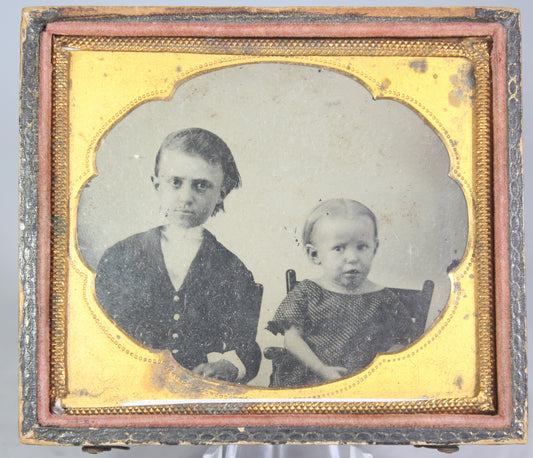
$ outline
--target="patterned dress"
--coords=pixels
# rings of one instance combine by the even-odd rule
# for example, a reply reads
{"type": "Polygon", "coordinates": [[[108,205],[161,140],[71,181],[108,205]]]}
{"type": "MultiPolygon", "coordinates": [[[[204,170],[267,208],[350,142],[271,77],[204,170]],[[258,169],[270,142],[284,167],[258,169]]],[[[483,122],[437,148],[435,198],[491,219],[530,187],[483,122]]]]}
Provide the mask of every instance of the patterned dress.
{"type": "MultiPolygon", "coordinates": [[[[330,366],[339,366],[348,369],[348,374],[352,374],[361,370],[370,364],[378,353],[384,353],[396,345],[406,346],[417,337],[412,321],[405,307],[394,292],[387,288],[375,292],[353,295],[337,293],[327,290],[310,280],[304,280],[297,284],[280,305],[273,319],[266,328],[275,334],[282,333],[294,325],[301,331],[302,337],[312,350],[322,362],[330,366]]],[[[272,386],[299,386],[325,382],[321,378],[293,356],[287,352],[280,363],[272,382],[272,386]]]]}

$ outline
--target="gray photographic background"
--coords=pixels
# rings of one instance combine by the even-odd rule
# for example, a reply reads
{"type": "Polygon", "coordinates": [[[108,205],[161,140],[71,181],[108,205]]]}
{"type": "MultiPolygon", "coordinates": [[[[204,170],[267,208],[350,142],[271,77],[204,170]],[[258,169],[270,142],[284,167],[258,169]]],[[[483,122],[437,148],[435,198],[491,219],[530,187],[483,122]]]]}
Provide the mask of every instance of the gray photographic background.
{"type": "MultiPolygon", "coordinates": [[[[19,25],[20,21],[20,9],[25,6],[50,5],[46,2],[29,2],[13,2],[3,7],[3,28],[4,70],[2,74],[5,100],[1,123],[5,148],[0,169],[4,175],[0,182],[6,219],[2,229],[1,260],[0,268],[5,311],[1,341],[4,347],[0,364],[0,378],[3,408],[0,414],[0,456],[10,457],[15,456],[82,456],[81,450],[70,447],[35,447],[19,445],[17,435],[18,394],[17,381],[17,337],[18,307],[16,261],[17,257],[17,221],[18,112],[19,25]]],[[[507,2],[505,6],[520,8],[522,12],[524,65],[523,70],[524,106],[524,125],[527,133],[530,97],[527,88],[531,81],[528,62],[529,46],[532,34],[527,24],[533,20],[533,8],[525,1],[507,2]]],[[[236,158],[244,180],[244,187],[228,197],[228,213],[220,217],[219,226],[212,230],[222,242],[237,253],[256,274],[256,269],[252,264],[257,260],[247,260],[246,254],[233,246],[231,240],[224,239],[224,223],[231,234],[232,223],[229,218],[240,205],[239,199],[247,193],[247,181],[240,159],[236,158]]],[[[462,446],[456,457],[468,457],[483,453],[490,457],[523,457],[533,455],[533,446],[508,445],[499,447],[477,446],[462,446]]],[[[137,447],[128,452],[118,451],[108,452],[106,456],[192,456],[200,456],[206,447],[137,447]]],[[[363,448],[378,457],[393,456],[435,456],[436,451],[403,447],[376,446],[363,448]]],[[[322,6],[419,6],[422,2],[391,1],[376,1],[360,4],[356,2],[313,2],[309,1],[287,2],[283,5],[322,6]]],[[[187,1],[188,5],[219,5],[282,6],[277,2],[199,2],[187,1]]],[[[230,147],[236,152],[235,146],[231,144],[236,134],[223,130],[230,128],[222,123],[211,128],[227,141],[230,147]]],[[[423,6],[455,6],[458,2],[465,6],[473,6],[477,4],[470,1],[442,1],[438,2],[423,2],[423,6]]],[[[530,194],[527,179],[530,162],[527,156],[529,141],[527,134],[524,140],[524,159],[526,178],[526,203],[530,194]]],[[[112,5],[167,5],[167,2],[113,1],[112,5]]],[[[155,148],[168,131],[167,126],[157,126],[154,136],[155,148]]],[[[291,209],[286,212],[293,219],[291,229],[301,223],[301,219],[309,211],[305,208],[302,215],[295,215],[291,209]]],[[[294,235],[289,231],[280,234],[281,243],[294,244],[294,235]]],[[[403,283],[391,284],[390,278],[385,275],[381,281],[391,286],[408,287],[418,286],[403,283]]],[[[94,263],[99,254],[85,252],[88,264],[94,263]]],[[[299,253],[302,268],[293,264],[285,267],[296,267],[299,273],[305,271],[303,254],[299,253]]],[[[373,271],[379,272],[379,262],[387,264],[387,258],[377,258],[373,271]]],[[[110,234],[107,243],[111,243],[127,235],[110,234]]],[[[503,6],[501,2],[484,1],[482,6],[503,6]]],[[[431,143],[436,136],[428,127],[427,141],[431,143]]],[[[320,196],[309,196],[309,210],[320,196]]],[[[370,193],[367,201],[360,199],[374,209],[370,193]]],[[[81,2],[62,1],[60,5],[74,5],[81,2]]],[[[406,116],[417,117],[403,106],[406,116]]],[[[87,2],[82,4],[111,4],[107,2],[87,2]]],[[[268,216],[269,208],[262,212],[253,213],[268,216]]],[[[148,221],[148,226],[133,230],[132,233],[152,226],[148,221]]],[[[394,102],[381,101],[377,103],[400,105],[394,102]]],[[[153,164],[147,164],[148,175],[153,164]]],[[[294,126],[286,126],[289,134],[294,126]]],[[[283,268],[279,274],[282,283],[283,268]]],[[[251,447],[249,456],[255,456],[251,447]]],[[[334,77],[348,79],[338,74],[334,77]]],[[[362,94],[367,91],[359,86],[362,94]]],[[[149,174],[145,180],[149,186],[149,174]]],[[[303,139],[299,137],[294,146],[303,139]]],[[[529,212],[526,204],[526,218],[529,212]]],[[[272,185],[265,181],[264,186],[272,185]]],[[[210,128],[205,124],[199,126],[210,128]]],[[[258,134],[263,130],[257,128],[258,134]]],[[[318,448],[315,453],[320,456],[318,448]]]]}

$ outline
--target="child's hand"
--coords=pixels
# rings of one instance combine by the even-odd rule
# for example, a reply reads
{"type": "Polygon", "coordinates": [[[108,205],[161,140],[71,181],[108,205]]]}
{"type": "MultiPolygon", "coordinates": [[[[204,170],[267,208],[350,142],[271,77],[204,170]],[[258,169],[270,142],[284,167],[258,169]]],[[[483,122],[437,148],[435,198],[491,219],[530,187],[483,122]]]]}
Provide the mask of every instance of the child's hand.
{"type": "Polygon", "coordinates": [[[334,380],[345,376],[348,372],[347,368],[335,366],[330,366],[324,365],[322,369],[320,371],[319,375],[323,377],[326,381],[330,380],[334,380]]]}
{"type": "Polygon", "coordinates": [[[238,375],[238,368],[232,363],[225,359],[220,360],[215,362],[209,363],[204,363],[199,365],[193,369],[193,372],[206,377],[232,382],[236,380],[238,375]]]}

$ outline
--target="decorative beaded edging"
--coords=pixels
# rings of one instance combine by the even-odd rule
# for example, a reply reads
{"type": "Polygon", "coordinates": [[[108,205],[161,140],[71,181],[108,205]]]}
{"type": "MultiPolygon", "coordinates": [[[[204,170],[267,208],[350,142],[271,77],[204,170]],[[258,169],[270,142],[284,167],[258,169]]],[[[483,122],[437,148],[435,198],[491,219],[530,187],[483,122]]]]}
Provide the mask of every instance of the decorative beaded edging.
{"type": "MultiPolygon", "coordinates": [[[[371,376],[377,368],[386,362],[401,360],[411,357],[435,340],[449,323],[455,314],[457,309],[460,293],[459,289],[454,291],[455,299],[450,298],[446,320],[439,320],[437,329],[433,331],[434,336],[431,340],[412,346],[409,352],[400,357],[390,356],[386,359],[381,359],[379,363],[374,363],[371,369],[362,376],[353,380],[352,384],[318,396],[313,396],[309,399],[319,399],[336,398],[342,393],[357,385],[363,380],[371,376]]],[[[76,182],[85,177],[91,172],[94,159],[92,153],[103,135],[120,119],[132,109],[147,100],[165,96],[175,88],[175,81],[162,90],[154,90],[138,96],[106,121],[90,141],[86,158],[84,172],[76,178],[76,182]]],[[[416,108],[418,112],[437,126],[439,131],[445,139],[449,151],[455,160],[459,160],[456,144],[436,116],[417,100],[400,92],[385,89],[381,89],[380,99],[385,96],[396,100],[407,101],[416,108]]],[[[163,365],[171,372],[173,368],[162,360],[156,360],[142,356],[128,349],[112,335],[108,326],[101,321],[90,303],[90,296],[88,277],[84,281],[85,299],[95,322],[119,350],[138,360],[163,365]]],[[[181,82],[188,80],[191,76],[201,74],[204,70],[223,67],[234,62],[242,63],[242,58],[238,56],[218,55],[209,61],[198,65],[183,73],[181,82]]],[[[334,56],[316,56],[305,60],[318,66],[339,68],[334,56]]],[[[377,88],[380,83],[371,76],[359,69],[354,70],[349,63],[344,69],[350,77],[373,82],[377,88]]],[[[456,168],[452,168],[452,173],[464,188],[468,197],[473,196],[473,187],[465,179],[456,168]]],[[[472,268],[472,258],[469,262],[460,272],[455,272],[455,278],[462,279],[472,268]]],[[[467,410],[478,411],[478,403],[468,404],[461,406],[467,410]]],[[[490,411],[490,403],[485,400],[489,397],[483,394],[482,408],[490,411]]],[[[70,266],[81,276],[85,273],[75,265],[70,266]]],[[[419,404],[417,408],[424,410],[428,409],[429,404],[419,404]]],[[[354,409],[368,408],[368,404],[360,403],[354,409]]],[[[192,410],[175,407],[175,411],[181,413],[192,410]]],[[[256,410],[257,404],[252,404],[252,411],[256,410]]],[[[270,404],[267,404],[266,412],[271,410],[270,404]]],[[[66,410],[67,414],[79,411],[66,410]]],[[[81,408],[81,412],[86,412],[88,408],[81,408]]],[[[146,413],[143,409],[137,412],[146,413]]]]}
{"type": "MultiPolygon", "coordinates": [[[[213,414],[231,413],[248,414],[263,414],[300,412],[311,413],[447,413],[454,412],[467,413],[494,412],[494,361],[492,311],[492,254],[491,237],[492,231],[491,206],[490,109],[491,101],[489,44],[486,39],[415,40],[395,39],[374,40],[362,39],[259,39],[221,38],[217,39],[166,37],[98,37],[58,36],[53,38],[53,160],[52,213],[54,221],[68,221],[68,96],[68,50],[74,49],[116,51],[189,52],[211,54],[249,54],[255,56],[279,56],[289,57],[305,55],[317,56],[360,55],[369,56],[421,56],[464,57],[470,59],[474,65],[477,89],[474,104],[475,142],[474,155],[477,161],[473,197],[475,204],[474,252],[473,258],[477,259],[477,279],[479,326],[478,342],[479,348],[479,391],[477,396],[424,401],[356,402],[342,404],[323,402],[318,403],[296,402],[287,405],[267,403],[189,404],[185,406],[152,406],[148,408],[128,407],[72,408],[64,412],[70,415],[147,414],[201,414],[207,411],[213,414]]],[[[54,224],[53,241],[51,320],[52,325],[51,382],[52,404],[66,392],[65,354],[66,334],[66,294],[68,247],[68,230],[54,224]]]]}

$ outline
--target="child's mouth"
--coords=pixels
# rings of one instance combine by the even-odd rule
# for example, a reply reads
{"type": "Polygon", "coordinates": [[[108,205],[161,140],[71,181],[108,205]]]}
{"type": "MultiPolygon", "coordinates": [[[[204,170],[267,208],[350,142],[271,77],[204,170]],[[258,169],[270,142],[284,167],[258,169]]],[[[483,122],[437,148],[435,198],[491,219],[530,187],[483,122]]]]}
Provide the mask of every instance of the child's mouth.
{"type": "Polygon", "coordinates": [[[347,275],[358,275],[360,272],[359,271],[355,269],[350,269],[352,270],[345,271],[344,274],[347,275]]]}

